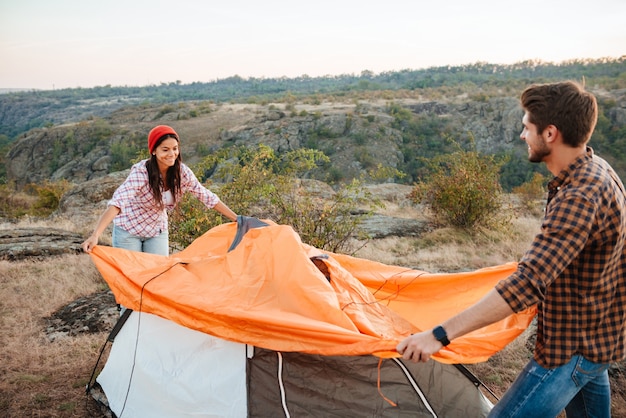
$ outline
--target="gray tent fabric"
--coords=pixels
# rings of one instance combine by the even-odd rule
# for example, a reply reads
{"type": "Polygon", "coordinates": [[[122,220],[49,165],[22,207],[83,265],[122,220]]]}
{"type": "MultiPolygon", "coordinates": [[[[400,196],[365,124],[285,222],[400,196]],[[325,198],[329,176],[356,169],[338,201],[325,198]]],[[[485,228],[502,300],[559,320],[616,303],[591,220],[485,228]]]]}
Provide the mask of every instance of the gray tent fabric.
{"type": "Polygon", "coordinates": [[[268,224],[256,218],[239,215],[237,217],[237,231],[232,243],[228,250],[229,252],[235,249],[240,242],[243,237],[250,229],[263,227],[268,226],[268,224]]]}
{"type": "Polygon", "coordinates": [[[282,353],[255,347],[254,354],[247,362],[248,417],[322,417],[326,418],[365,417],[421,417],[478,418],[487,416],[493,405],[473,382],[453,365],[444,364],[431,360],[426,363],[405,362],[401,359],[383,359],[380,369],[380,394],[377,387],[379,376],[379,358],[372,356],[324,356],[290,352],[282,353]],[[397,405],[392,405],[385,397],[397,405]]]}

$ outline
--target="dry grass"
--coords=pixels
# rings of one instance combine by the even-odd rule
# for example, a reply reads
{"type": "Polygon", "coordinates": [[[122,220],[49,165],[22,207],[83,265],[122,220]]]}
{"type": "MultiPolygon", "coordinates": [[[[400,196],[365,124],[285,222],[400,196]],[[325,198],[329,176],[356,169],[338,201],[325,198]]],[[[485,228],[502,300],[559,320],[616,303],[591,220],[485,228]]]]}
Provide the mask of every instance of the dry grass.
{"type": "Polygon", "coordinates": [[[45,323],[44,319],[60,307],[80,297],[103,289],[105,284],[87,255],[74,255],[48,259],[43,261],[0,262],[0,398],[0,417],[83,417],[90,416],[84,391],[99,348],[107,336],[92,335],[49,341],[44,333],[45,323]]]}
{"type": "Polygon", "coordinates": [[[356,256],[381,262],[387,264],[400,265],[434,273],[466,271],[503,264],[507,262],[519,260],[532,240],[540,225],[540,220],[536,218],[525,217],[514,219],[506,232],[482,232],[472,235],[466,232],[447,228],[436,229],[418,238],[406,238],[390,237],[369,242],[362,248],[357,251],[356,256]]]}
{"type": "MultiPolygon", "coordinates": [[[[45,318],[70,302],[105,288],[104,282],[87,255],[70,255],[40,261],[0,262],[0,417],[95,417],[100,416],[92,400],[85,395],[84,391],[99,351],[106,338],[104,333],[52,341],[45,336],[45,318]]],[[[430,272],[450,272],[475,269],[515,261],[522,255],[539,227],[539,218],[524,217],[515,219],[509,231],[497,233],[484,233],[472,236],[458,231],[443,229],[434,230],[420,238],[388,238],[370,242],[355,255],[389,264],[411,267],[430,272]]],[[[498,397],[503,394],[528,359],[530,351],[526,348],[526,332],[487,362],[469,367],[498,397]]],[[[614,386],[613,416],[626,416],[626,403],[623,398],[626,381],[622,375],[614,386]]],[[[387,213],[405,217],[420,217],[421,211],[393,202],[387,206],[387,213]]],[[[72,229],[75,224],[70,221],[56,220],[50,226],[72,229]]],[[[1,228],[16,225],[0,225],[1,228]]]]}

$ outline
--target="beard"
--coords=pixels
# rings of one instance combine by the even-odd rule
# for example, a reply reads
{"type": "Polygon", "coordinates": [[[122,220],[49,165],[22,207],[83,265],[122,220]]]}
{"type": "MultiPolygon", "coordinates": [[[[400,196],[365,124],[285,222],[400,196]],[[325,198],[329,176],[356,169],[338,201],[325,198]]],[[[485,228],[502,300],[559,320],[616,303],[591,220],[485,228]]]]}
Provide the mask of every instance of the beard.
{"type": "Polygon", "coordinates": [[[529,145],[528,150],[528,160],[533,163],[539,163],[543,161],[546,156],[550,155],[551,151],[547,146],[544,140],[540,136],[540,140],[533,146],[529,145]]]}

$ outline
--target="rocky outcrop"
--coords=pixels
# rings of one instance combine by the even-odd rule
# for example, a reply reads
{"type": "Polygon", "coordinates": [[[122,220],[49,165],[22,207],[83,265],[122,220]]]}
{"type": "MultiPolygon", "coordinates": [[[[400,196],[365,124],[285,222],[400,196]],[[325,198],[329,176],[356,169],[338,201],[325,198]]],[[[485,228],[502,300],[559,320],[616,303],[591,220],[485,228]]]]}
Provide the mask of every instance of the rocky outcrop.
{"type": "Polygon", "coordinates": [[[124,180],[129,175],[130,169],[117,172],[111,173],[101,177],[81,183],[77,185],[63,195],[59,203],[57,214],[72,218],[89,217],[94,214],[94,211],[99,212],[105,209],[107,201],[110,200],[115,190],[124,180]]]}
{"type": "MultiPolygon", "coordinates": [[[[363,104],[349,104],[343,103],[294,106],[288,110],[286,105],[250,105],[243,108],[233,107],[220,107],[191,119],[169,121],[167,113],[158,119],[154,109],[137,110],[134,124],[126,112],[116,112],[105,120],[84,121],[79,123],[32,130],[17,140],[7,155],[7,178],[19,186],[50,180],[65,180],[77,184],[105,176],[114,170],[114,161],[127,146],[127,151],[143,147],[143,139],[152,125],[159,123],[173,123],[178,131],[184,133],[183,149],[186,163],[194,160],[194,150],[235,145],[253,147],[263,143],[281,153],[302,148],[319,149],[331,158],[330,166],[345,179],[357,178],[379,165],[394,168],[405,162],[403,135],[403,127],[397,125],[388,108],[390,100],[363,104]],[[153,116],[149,123],[141,117],[142,113],[153,116]]],[[[517,135],[521,114],[515,98],[497,98],[484,102],[442,103],[393,100],[417,115],[444,120],[446,128],[462,137],[472,132],[479,150],[493,152],[511,147],[517,135]]],[[[439,131],[430,134],[438,137],[439,131]]]]}
{"type": "Polygon", "coordinates": [[[92,333],[107,332],[111,330],[119,318],[120,314],[114,296],[110,290],[105,290],[75,300],[61,308],[45,319],[47,324],[46,329],[46,333],[50,341],[54,341],[70,337],[74,337],[81,334],[92,333]]]}
{"type": "Polygon", "coordinates": [[[466,122],[464,130],[471,133],[475,140],[479,150],[486,153],[493,154],[511,149],[512,145],[515,141],[521,141],[519,137],[521,130],[521,121],[523,112],[516,98],[496,98],[486,102],[477,102],[464,104],[458,108],[459,113],[466,122]]]}
{"type": "Polygon", "coordinates": [[[53,228],[35,227],[29,228],[0,229],[0,259],[10,260],[13,261],[27,259],[41,259],[47,257],[65,254],[77,254],[82,252],[81,244],[85,239],[79,234],[65,230],[53,228]]]}
{"type": "Polygon", "coordinates": [[[360,226],[367,235],[372,239],[376,239],[385,238],[390,236],[405,237],[418,237],[432,229],[432,225],[426,221],[417,219],[403,218],[392,217],[378,214],[365,218],[360,226]]]}
{"type": "Polygon", "coordinates": [[[78,183],[97,177],[106,175],[110,169],[110,164],[102,164],[110,155],[111,151],[109,142],[100,142],[93,138],[92,130],[83,126],[77,127],[61,126],[53,128],[44,128],[31,131],[18,140],[7,154],[7,177],[18,186],[23,186],[30,183],[35,184],[49,181],[66,180],[73,183],[78,183]]]}

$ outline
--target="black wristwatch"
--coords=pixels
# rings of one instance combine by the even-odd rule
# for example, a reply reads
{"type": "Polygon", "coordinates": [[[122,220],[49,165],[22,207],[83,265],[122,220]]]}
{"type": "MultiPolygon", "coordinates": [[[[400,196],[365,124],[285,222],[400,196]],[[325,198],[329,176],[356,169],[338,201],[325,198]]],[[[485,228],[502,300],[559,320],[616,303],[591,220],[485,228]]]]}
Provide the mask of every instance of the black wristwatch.
{"type": "Polygon", "coordinates": [[[447,334],[445,330],[442,326],[438,326],[434,328],[432,332],[435,337],[438,341],[442,343],[443,346],[446,346],[450,344],[447,334]]]}

